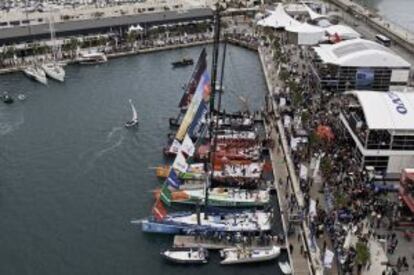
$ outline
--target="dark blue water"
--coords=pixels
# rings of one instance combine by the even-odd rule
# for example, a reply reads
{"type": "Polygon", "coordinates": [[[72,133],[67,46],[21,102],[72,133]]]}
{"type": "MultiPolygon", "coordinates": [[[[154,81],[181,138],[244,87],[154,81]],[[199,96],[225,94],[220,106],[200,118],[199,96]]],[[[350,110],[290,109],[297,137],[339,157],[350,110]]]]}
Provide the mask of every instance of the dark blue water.
{"type": "MultiPolygon", "coordinates": [[[[168,117],[176,115],[182,85],[186,82],[192,69],[188,68],[171,70],[170,62],[186,56],[197,57],[202,48],[196,48],[156,53],[112,60],[106,64],[91,67],[67,66],[67,81],[63,84],[50,81],[48,88],[29,80],[21,73],[0,76],[0,91],[8,90],[10,94],[26,93],[27,99],[9,106],[0,103],[0,275],[112,274],[275,274],[275,263],[249,267],[221,267],[214,261],[202,267],[179,267],[166,264],[159,255],[160,250],[172,245],[172,238],[145,234],[129,223],[131,219],[144,217],[150,214],[153,198],[149,192],[160,184],[150,168],[164,162],[161,150],[165,143],[168,130],[168,117]],[[122,124],[132,116],[128,101],[129,97],[134,100],[141,120],[138,130],[126,130],[122,124]]],[[[237,110],[245,106],[240,105],[240,95],[246,100],[251,111],[257,110],[262,104],[265,91],[265,85],[257,55],[246,50],[230,46],[228,50],[225,86],[229,88],[224,97],[225,110],[237,110]]]]}

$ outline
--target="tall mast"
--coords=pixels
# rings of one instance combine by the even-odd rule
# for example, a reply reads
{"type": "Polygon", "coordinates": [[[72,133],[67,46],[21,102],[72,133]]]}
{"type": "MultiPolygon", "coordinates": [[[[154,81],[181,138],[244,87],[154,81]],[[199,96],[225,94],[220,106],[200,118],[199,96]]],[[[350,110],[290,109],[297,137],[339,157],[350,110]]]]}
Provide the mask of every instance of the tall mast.
{"type": "Polygon", "coordinates": [[[54,23],[53,19],[54,20],[52,13],[50,11],[49,16],[49,24],[50,34],[52,45],[52,56],[54,61],[56,61],[57,56],[55,55],[57,54],[56,43],[55,34],[54,23]]]}
{"type": "MultiPolygon", "coordinates": [[[[209,187],[212,182],[214,174],[214,164],[215,154],[217,143],[216,135],[218,127],[218,122],[221,103],[221,92],[222,84],[220,84],[220,88],[218,96],[218,106],[216,114],[216,122],[214,130],[213,116],[215,112],[215,96],[217,92],[216,86],[217,72],[218,61],[219,53],[219,49],[221,26],[221,22],[220,14],[221,8],[219,3],[217,1],[214,17],[215,21],[214,34],[213,57],[212,61],[211,86],[212,91],[210,99],[210,120],[209,124],[210,144],[212,140],[213,143],[209,151],[210,166],[210,174],[207,180],[205,187],[205,207],[207,210],[208,204],[208,191],[209,187]]],[[[223,81],[224,71],[225,54],[226,44],[225,43],[222,63],[221,82],[223,81]]],[[[207,211],[205,211],[204,219],[208,219],[207,211]]]]}
{"type": "Polygon", "coordinates": [[[215,106],[215,96],[216,88],[217,70],[217,66],[219,55],[219,51],[220,35],[221,29],[220,10],[220,6],[218,2],[216,4],[216,8],[214,14],[214,40],[213,47],[211,75],[211,83],[212,93],[210,99],[210,117],[213,112],[214,112],[215,106]]]}

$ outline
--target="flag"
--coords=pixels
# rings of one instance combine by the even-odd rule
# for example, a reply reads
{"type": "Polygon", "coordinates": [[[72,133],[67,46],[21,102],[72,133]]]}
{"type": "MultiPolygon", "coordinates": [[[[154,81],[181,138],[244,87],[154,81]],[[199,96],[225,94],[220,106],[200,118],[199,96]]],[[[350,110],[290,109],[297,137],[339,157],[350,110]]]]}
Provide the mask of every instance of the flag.
{"type": "Polygon", "coordinates": [[[177,140],[175,138],[169,149],[169,152],[177,154],[181,147],[181,143],[177,140]]]}
{"type": "Polygon", "coordinates": [[[195,147],[189,135],[187,133],[186,135],[183,142],[181,147],[181,151],[185,153],[188,156],[193,156],[195,151],[195,147]]]}
{"type": "Polygon", "coordinates": [[[178,177],[174,169],[171,169],[169,174],[165,182],[166,184],[167,185],[177,189],[182,185],[182,182],[178,177]]]}
{"type": "Polygon", "coordinates": [[[164,206],[161,200],[159,198],[155,203],[153,207],[152,212],[154,216],[155,219],[159,221],[163,219],[167,214],[167,211],[164,206]]]}
{"type": "Polygon", "coordinates": [[[161,201],[165,203],[166,205],[170,205],[171,203],[171,190],[169,189],[167,184],[164,184],[162,188],[160,193],[160,197],[161,201]]]}
{"type": "Polygon", "coordinates": [[[335,254],[331,251],[328,249],[326,249],[324,256],[323,264],[325,266],[323,267],[330,268],[328,269],[332,268],[332,264],[333,260],[335,254]]]}
{"type": "Polygon", "coordinates": [[[183,173],[187,171],[188,167],[188,163],[187,163],[185,158],[181,151],[177,153],[177,155],[173,164],[172,167],[173,168],[183,173]]]}

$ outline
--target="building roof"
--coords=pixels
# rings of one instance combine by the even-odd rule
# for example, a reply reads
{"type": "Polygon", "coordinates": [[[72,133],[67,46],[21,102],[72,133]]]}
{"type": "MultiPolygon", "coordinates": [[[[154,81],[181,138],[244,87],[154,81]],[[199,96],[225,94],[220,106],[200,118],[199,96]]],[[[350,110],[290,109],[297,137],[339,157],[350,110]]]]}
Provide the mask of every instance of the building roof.
{"type": "MultiPolygon", "coordinates": [[[[189,20],[193,20],[203,18],[212,18],[213,14],[212,10],[207,8],[196,8],[183,11],[169,11],[146,13],[131,15],[127,15],[115,17],[104,17],[100,18],[83,20],[59,22],[54,24],[56,35],[63,34],[69,32],[78,32],[103,28],[114,28],[138,24],[145,26],[145,24],[158,24],[172,22],[177,22],[189,20]]],[[[0,29],[0,41],[12,41],[27,37],[34,37],[44,35],[49,35],[49,24],[36,24],[38,25],[26,26],[19,26],[0,29]]]]}
{"type": "Polygon", "coordinates": [[[408,62],[387,48],[375,42],[363,39],[352,39],[333,44],[324,44],[314,47],[315,51],[325,64],[326,63],[335,64],[340,66],[359,67],[402,67],[407,68],[411,66],[408,62]]]}
{"type": "Polygon", "coordinates": [[[286,26],[286,31],[300,33],[317,33],[321,35],[321,38],[324,32],[324,29],[320,27],[316,26],[306,23],[302,23],[298,24],[295,24],[290,26],[286,26]]]}
{"type": "Polygon", "coordinates": [[[362,36],[352,28],[348,26],[342,25],[332,25],[326,28],[325,29],[325,30],[329,36],[333,36],[333,35],[337,34],[343,39],[348,39],[359,38],[362,36]]]}
{"type": "Polygon", "coordinates": [[[363,91],[353,91],[352,93],[356,96],[364,112],[366,122],[369,129],[398,130],[410,130],[414,131],[414,93],[406,92],[385,92],[363,91]]]}

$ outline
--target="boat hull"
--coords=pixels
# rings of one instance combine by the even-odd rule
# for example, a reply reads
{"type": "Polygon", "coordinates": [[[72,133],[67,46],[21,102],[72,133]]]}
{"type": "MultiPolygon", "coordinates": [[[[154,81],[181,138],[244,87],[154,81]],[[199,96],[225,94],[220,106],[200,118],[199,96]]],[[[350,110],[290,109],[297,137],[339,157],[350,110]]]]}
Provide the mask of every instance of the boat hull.
{"type": "MultiPolygon", "coordinates": [[[[227,201],[212,199],[211,201],[209,198],[208,203],[209,206],[218,207],[229,207],[242,208],[257,207],[261,207],[267,204],[266,202],[249,202],[231,201],[227,201]]],[[[172,201],[172,203],[178,204],[182,204],[195,205],[200,204],[200,201],[196,198],[190,198],[189,200],[183,201],[172,201]]],[[[205,203],[201,203],[202,206],[205,203]]]]}
{"type": "Polygon", "coordinates": [[[142,231],[148,233],[170,234],[178,234],[182,233],[184,227],[180,226],[160,223],[148,221],[143,221],[142,224],[142,231]]]}
{"type": "Polygon", "coordinates": [[[205,214],[200,212],[200,220],[201,224],[197,224],[197,215],[192,213],[182,212],[178,212],[166,217],[160,221],[152,218],[146,219],[141,221],[142,231],[149,233],[172,234],[189,234],[200,231],[223,232],[263,232],[271,230],[271,225],[270,220],[271,214],[264,212],[255,212],[230,214],[230,216],[224,216],[220,214],[209,214],[208,220],[205,220],[205,214]]]}
{"type": "Polygon", "coordinates": [[[125,123],[125,127],[127,128],[131,128],[137,126],[139,122],[138,123],[138,119],[137,121],[129,121],[125,123]]]}
{"type": "Polygon", "coordinates": [[[27,71],[25,70],[24,72],[26,76],[42,84],[47,85],[47,81],[46,76],[44,73],[41,75],[37,75],[29,71],[27,71]]]}
{"type": "Polygon", "coordinates": [[[161,256],[168,261],[177,264],[204,264],[208,262],[208,251],[205,249],[198,249],[198,250],[182,248],[174,248],[161,252],[161,256]]]}
{"type": "Polygon", "coordinates": [[[243,250],[235,249],[225,249],[219,252],[223,258],[224,256],[224,260],[219,263],[223,265],[241,264],[245,264],[269,261],[276,259],[280,254],[280,247],[273,247],[270,249],[254,249],[249,252],[243,252],[243,250]],[[248,257],[247,255],[243,253],[248,253],[248,257]]]}

